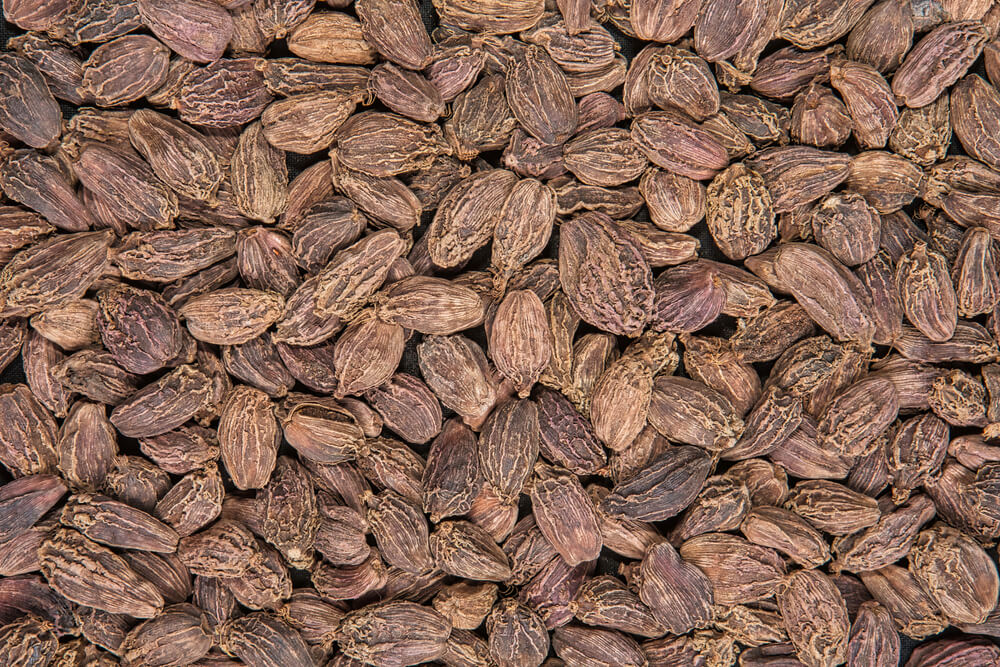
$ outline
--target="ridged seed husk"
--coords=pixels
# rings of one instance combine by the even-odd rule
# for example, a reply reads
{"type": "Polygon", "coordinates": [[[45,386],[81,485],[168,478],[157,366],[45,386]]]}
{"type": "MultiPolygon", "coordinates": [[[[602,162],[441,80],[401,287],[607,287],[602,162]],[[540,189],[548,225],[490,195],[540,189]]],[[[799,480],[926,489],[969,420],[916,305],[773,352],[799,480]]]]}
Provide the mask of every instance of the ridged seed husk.
{"type": "Polygon", "coordinates": [[[482,296],[470,287],[442,278],[414,275],[391,284],[376,302],[375,315],[384,321],[396,324],[423,334],[445,336],[453,334],[481,324],[485,318],[485,304],[482,296]]]}
{"type": "Polygon", "coordinates": [[[730,401],[720,393],[697,381],[679,377],[662,376],[655,381],[649,408],[649,423],[665,437],[673,441],[703,447],[711,451],[722,451],[733,445],[743,430],[744,423],[730,401]]]}
{"type": "Polygon", "coordinates": [[[973,539],[949,526],[937,525],[920,532],[909,554],[911,571],[934,599],[946,617],[955,621],[969,623],[982,623],[996,604],[999,583],[995,563],[973,539]]]}
{"type": "Polygon", "coordinates": [[[601,509],[609,514],[647,521],[660,521],[676,515],[690,504],[697,495],[710,470],[711,460],[703,450],[690,446],[672,447],[631,476],[618,482],[601,503],[601,509]]]}
{"type": "Polygon", "coordinates": [[[606,216],[595,212],[578,217],[562,225],[560,232],[559,259],[561,285],[572,306],[582,319],[605,330],[620,334],[635,335],[641,330],[650,312],[653,296],[651,271],[631,238],[606,216]]]}
{"type": "Polygon", "coordinates": [[[663,542],[649,548],[643,558],[640,568],[641,583],[639,589],[639,597],[651,610],[656,618],[668,631],[679,634],[707,625],[712,615],[713,594],[711,582],[696,566],[684,561],[675,549],[669,543],[663,542]]]}
{"type": "Polygon", "coordinates": [[[652,111],[634,118],[631,130],[632,139],[653,165],[696,180],[707,180],[728,165],[728,156],[725,150],[712,135],[676,111],[652,111]]]}
{"type": "Polygon", "coordinates": [[[369,84],[376,97],[392,110],[404,116],[420,122],[433,122],[445,113],[445,101],[437,87],[421,74],[404,69],[390,63],[383,63],[373,69],[369,84]]]}
{"type": "Polygon", "coordinates": [[[726,256],[735,260],[742,259],[765,250],[774,239],[777,231],[770,193],[762,178],[743,163],[738,163],[729,167],[714,179],[708,188],[707,197],[708,203],[706,220],[715,243],[726,256]]]}
{"type": "Polygon", "coordinates": [[[95,222],[95,218],[75,190],[68,174],[63,171],[55,159],[41,154],[33,150],[21,149],[10,153],[4,161],[0,162],[0,187],[9,198],[41,214],[34,225],[13,216],[27,213],[21,209],[4,208],[6,227],[14,237],[6,245],[4,255],[10,256],[34,239],[39,239],[51,232],[53,226],[70,232],[82,232],[95,222]],[[12,229],[17,222],[23,223],[12,229]]]}
{"type": "Polygon", "coordinates": [[[42,73],[28,60],[12,53],[5,53],[0,56],[0,81],[4,92],[0,98],[0,129],[34,148],[44,148],[56,140],[60,131],[61,119],[58,105],[49,90],[42,73]]]}
{"type": "Polygon", "coordinates": [[[321,12],[312,14],[289,33],[287,40],[289,51],[306,60],[318,63],[331,63],[353,65],[368,65],[374,63],[378,53],[365,39],[360,22],[353,17],[342,12],[321,12]]]}
{"type": "Polygon", "coordinates": [[[82,296],[105,271],[109,263],[109,250],[114,235],[107,230],[54,237],[17,253],[4,267],[0,275],[0,310],[4,316],[31,315],[52,306],[56,306],[82,296]]]}
{"type": "Polygon", "coordinates": [[[443,267],[454,267],[466,262],[478,249],[488,243],[501,219],[502,208],[517,181],[514,173],[504,170],[492,170],[472,175],[455,186],[443,199],[428,230],[428,250],[434,263],[443,267]]]}
{"type": "Polygon", "coordinates": [[[83,605],[118,614],[125,614],[138,618],[151,618],[159,614],[164,604],[163,598],[150,582],[138,576],[120,556],[88,539],[78,532],[68,528],[62,528],[55,531],[43,544],[39,550],[41,569],[50,585],[68,599],[83,605]]]}
{"type": "Polygon", "coordinates": [[[870,341],[874,335],[874,324],[870,315],[872,306],[867,292],[855,276],[825,249],[809,244],[794,243],[783,245],[776,257],[774,266],[777,276],[801,305],[817,323],[839,340],[870,341]]]}
{"type": "Polygon", "coordinates": [[[910,108],[922,107],[934,101],[944,90],[962,77],[982,52],[989,33],[979,21],[957,21],[942,24],[929,32],[910,51],[892,79],[892,92],[910,108]],[[949,57],[942,57],[946,52],[949,57]]]}
{"type": "Polygon", "coordinates": [[[407,69],[420,70],[429,65],[432,57],[432,45],[419,14],[417,4],[411,0],[401,3],[391,3],[385,0],[363,0],[355,6],[361,23],[362,33],[367,41],[371,44],[387,59],[407,69]]]}
{"type": "Polygon", "coordinates": [[[345,167],[377,177],[388,177],[415,170],[429,165],[435,157],[447,151],[440,129],[435,125],[424,125],[393,114],[377,112],[364,112],[349,118],[337,131],[337,160],[345,167]]]}
{"type": "Polygon", "coordinates": [[[779,588],[785,573],[785,563],[773,549],[754,545],[740,537],[722,533],[707,533],[688,540],[681,545],[679,551],[682,558],[702,570],[711,582],[715,604],[720,605],[746,604],[771,597],[779,588]]]}
{"type": "Polygon", "coordinates": [[[435,610],[407,601],[389,601],[363,607],[346,615],[340,624],[335,636],[341,648],[347,655],[370,664],[393,664],[406,665],[432,661],[442,656],[446,649],[446,642],[452,629],[450,622],[435,610]]]}
{"type": "Polygon", "coordinates": [[[846,658],[850,626],[846,607],[842,596],[828,576],[814,570],[803,570],[792,574],[779,590],[776,598],[790,639],[796,650],[797,657],[807,665],[814,667],[832,666],[843,663],[846,658]]]}

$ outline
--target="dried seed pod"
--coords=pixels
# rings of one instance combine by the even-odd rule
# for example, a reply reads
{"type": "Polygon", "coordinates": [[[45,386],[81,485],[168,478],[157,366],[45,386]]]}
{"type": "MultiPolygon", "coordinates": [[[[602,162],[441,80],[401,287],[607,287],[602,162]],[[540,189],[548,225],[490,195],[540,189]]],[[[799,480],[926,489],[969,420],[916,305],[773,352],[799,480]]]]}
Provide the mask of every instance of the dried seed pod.
{"type": "Polygon", "coordinates": [[[819,530],[835,535],[848,535],[876,523],[881,515],[878,505],[874,499],[851,490],[839,483],[823,480],[801,482],[791,489],[786,503],[786,507],[803,517],[819,530]]]}
{"type": "Polygon", "coordinates": [[[682,544],[679,551],[682,558],[702,570],[711,582],[715,604],[722,605],[744,604],[768,598],[778,590],[785,573],[785,564],[779,555],[771,549],[753,544],[740,537],[722,533],[707,533],[691,539],[682,544]]]}
{"type": "Polygon", "coordinates": [[[60,428],[56,450],[58,457],[58,468],[65,478],[77,488],[92,490],[101,487],[104,483],[118,449],[113,427],[107,419],[104,406],[84,401],[79,401],[73,405],[68,415],[60,428]]]}
{"type": "Polygon", "coordinates": [[[889,611],[877,602],[870,601],[862,604],[852,625],[847,650],[848,664],[892,665],[899,662],[900,648],[899,635],[889,611]]]}
{"type": "Polygon", "coordinates": [[[506,78],[505,88],[508,102],[512,112],[526,132],[545,144],[561,144],[574,133],[577,125],[577,109],[563,71],[543,50],[534,46],[529,46],[523,50],[523,57],[511,63],[506,78]]]}
{"type": "Polygon", "coordinates": [[[166,78],[169,60],[169,49],[152,37],[141,35],[128,35],[99,46],[84,64],[81,88],[101,106],[119,106],[135,101],[160,87],[166,78]]]}
{"type": "Polygon", "coordinates": [[[775,213],[784,213],[813,201],[831,191],[847,178],[852,164],[844,155],[803,146],[790,146],[767,149],[747,161],[747,165],[762,176],[771,194],[775,213]]]}
{"type": "Polygon", "coordinates": [[[601,534],[596,511],[591,500],[576,477],[566,472],[544,464],[537,464],[535,468],[536,477],[533,481],[531,491],[533,512],[539,528],[567,564],[571,566],[596,559],[600,552],[602,544],[601,534]]]}
{"type": "Polygon", "coordinates": [[[127,437],[145,437],[156,436],[179,427],[205,406],[209,392],[208,379],[200,370],[190,365],[183,365],[131,395],[127,401],[118,405],[110,414],[110,420],[117,430],[127,437]]]}
{"type": "MultiPolygon", "coordinates": [[[[22,366],[29,388],[38,400],[57,417],[65,417],[68,411],[72,393],[63,386],[55,374],[55,370],[66,358],[55,345],[35,332],[30,332],[21,349],[22,366]]],[[[16,346],[12,351],[17,351],[16,346]]]]}
{"type": "Polygon", "coordinates": [[[609,630],[588,628],[577,626],[565,626],[557,629],[553,634],[552,645],[558,656],[572,664],[587,663],[598,665],[618,665],[636,667],[647,664],[647,660],[640,646],[632,639],[624,634],[609,630]]]}
{"type": "Polygon", "coordinates": [[[489,352],[498,368],[513,384],[515,389],[522,398],[527,397],[532,387],[551,360],[551,340],[541,300],[531,290],[517,290],[507,294],[497,310],[490,338],[489,352]]]}
{"type": "Polygon", "coordinates": [[[915,667],[928,667],[936,663],[945,664],[956,661],[967,661],[971,664],[987,664],[1000,658],[1000,653],[992,642],[984,638],[959,637],[954,639],[941,639],[916,647],[911,655],[909,662],[915,667]]]}
{"type": "Polygon", "coordinates": [[[416,70],[421,70],[430,64],[432,57],[432,45],[415,2],[391,3],[381,0],[362,0],[355,8],[361,23],[361,30],[366,39],[385,58],[405,68],[416,70]]]}
{"type": "Polygon", "coordinates": [[[643,173],[647,165],[646,158],[631,139],[628,131],[621,128],[606,128],[593,130],[577,135],[563,147],[563,163],[581,182],[591,185],[611,187],[621,185],[637,178],[643,173]]]}
{"type": "Polygon", "coordinates": [[[912,109],[907,108],[901,111],[895,128],[889,138],[889,146],[897,153],[923,167],[928,167],[939,161],[944,159],[952,138],[952,124],[950,118],[949,96],[943,95],[935,101],[923,107],[912,109]]]}
{"type": "Polygon", "coordinates": [[[193,574],[211,577],[238,577],[245,573],[248,569],[260,556],[260,547],[253,536],[243,524],[224,518],[205,530],[181,539],[177,552],[179,557],[193,574]]]}
{"type": "Polygon", "coordinates": [[[729,400],[720,393],[699,382],[682,377],[661,376],[655,382],[650,403],[649,414],[650,424],[665,437],[674,441],[698,446],[714,451],[724,450],[732,446],[743,429],[743,423],[729,400]]]}
{"type": "Polygon", "coordinates": [[[892,90],[907,106],[913,108],[925,106],[939,97],[943,90],[958,81],[982,52],[988,37],[987,29],[978,21],[957,21],[940,25],[924,36],[908,54],[893,78],[892,90]],[[942,53],[948,53],[950,57],[942,59],[942,53]]]}
{"type": "Polygon", "coordinates": [[[129,136],[134,147],[146,158],[156,175],[180,195],[201,200],[212,200],[223,176],[220,164],[214,151],[201,134],[189,126],[162,114],[149,110],[138,110],[129,117],[129,136]]]}
{"type": "Polygon", "coordinates": [[[850,627],[847,611],[843,598],[828,576],[815,570],[803,570],[791,574],[778,591],[777,600],[790,640],[795,647],[797,656],[806,664],[820,666],[841,664],[846,659],[850,627]]]}
{"type": "Polygon", "coordinates": [[[705,180],[713,177],[728,165],[728,153],[711,134],[690,121],[681,113],[674,111],[645,112],[633,120],[631,131],[632,140],[654,165],[696,180],[705,180]]]}
{"type": "Polygon", "coordinates": [[[207,654],[212,645],[211,632],[205,616],[198,610],[188,605],[182,605],[166,609],[160,616],[145,622],[132,629],[121,644],[121,650],[126,660],[153,665],[177,665],[198,661],[207,654]]]}
{"type": "Polygon", "coordinates": [[[349,656],[370,664],[389,664],[410,665],[437,660],[445,652],[447,639],[453,627],[447,619],[433,609],[407,601],[390,601],[363,607],[347,614],[340,623],[335,635],[341,649],[349,656]],[[392,632],[385,632],[392,627],[392,632]]]}
{"type": "Polygon", "coordinates": [[[0,129],[34,148],[43,148],[53,143],[59,136],[61,121],[58,105],[50,92],[43,75],[29,60],[12,53],[5,53],[0,56],[0,79],[4,93],[0,98],[0,129]]]}
{"type": "Polygon", "coordinates": [[[363,34],[361,25],[357,19],[340,12],[315,12],[291,31],[287,38],[289,50],[297,56],[313,62],[361,65],[373,64],[377,55],[376,51],[366,40],[363,34]]]}
{"type": "Polygon", "coordinates": [[[599,214],[587,214],[562,225],[560,240],[560,278],[563,289],[574,308],[584,320],[611,332],[633,335],[641,329],[650,311],[653,297],[652,278],[648,268],[638,249],[626,233],[620,231],[610,219],[599,214]],[[603,267],[600,273],[603,279],[599,279],[588,270],[591,262],[603,267]]]}
{"type": "Polygon", "coordinates": [[[767,6],[762,2],[741,3],[736,5],[713,0],[704,4],[695,24],[694,30],[695,48],[699,55],[711,62],[726,60],[745,48],[757,38],[757,34],[767,19],[768,12],[762,10],[767,6]]]}
{"type": "Polygon", "coordinates": [[[213,462],[187,474],[165,494],[155,505],[154,514],[174,529],[182,538],[195,533],[219,517],[223,508],[224,487],[218,468],[213,462]]]}
{"type": "Polygon", "coordinates": [[[473,630],[479,627],[492,608],[496,600],[498,589],[498,585],[491,583],[476,584],[461,582],[444,587],[432,600],[432,607],[450,621],[454,629],[463,630],[473,630]]]}
{"type": "Polygon", "coordinates": [[[357,565],[333,567],[322,561],[312,569],[311,580],[313,585],[324,598],[335,601],[355,599],[385,587],[388,581],[387,567],[376,553],[372,552],[367,558],[357,565]]]}
{"type": "Polygon", "coordinates": [[[894,279],[894,268],[887,254],[881,252],[854,271],[871,296],[873,307],[872,313],[875,324],[874,342],[881,344],[891,344],[902,331],[903,313],[901,300],[894,279]]]}
{"type": "Polygon", "coordinates": [[[261,115],[262,133],[269,144],[277,149],[300,154],[310,154],[328,148],[333,141],[336,133],[356,108],[354,100],[337,91],[317,91],[299,94],[274,102],[265,109],[261,115]]]}
{"type": "Polygon", "coordinates": [[[844,143],[851,134],[852,121],[843,103],[826,87],[813,83],[796,96],[791,111],[791,136],[798,142],[823,148],[838,147],[844,143]]]}
{"type": "Polygon", "coordinates": [[[899,410],[897,392],[894,384],[887,379],[875,377],[865,377],[842,391],[829,403],[820,419],[817,430],[820,442],[848,458],[867,454],[878,436],[895,420],[899,410]]]}
{"type": "Polygon", "coordinates": [[[561,393],[546,388],[539,391],[536,398],[539,411],[540,435],[540,452],[549,460],[577,474],[591,474],[606,464],[606,456],[588,421],[578,413],[566,397],[561,393]]]}
{"type": "Polygon", "coordinates": [[[708,475],[711,461],[704,451],[696,447],[678,446],[669,449],[646,466],[631,476],[618,482],[601,503],[601,509],[612,515],[647,521],[660,521],[676,515],[694,500],[708,475]]]}
{"type": "Polygon", "coordinates": [[[499,665],[506,666],[522,665],[536,667],[542,664],[549,650],[550,642],[548,634],[542,621],[536,613],[513,598],[504,598],[499,601],[487,619],[487,627],[490,655],[499,665]]]}
{"type": "Polygon", "coordinates": [[[98,293],[97,323],[102,342],[122,368],[135,374],[148,374],[182,358],[186,348],[193,348],[193,342],[183,329],[176,315],[157,293],[119,285],[98,293]]]}
{"type": "Polygon", "coordinates": [[[652,222],[662,229],[672,232],[686,232],[705,215],[706,199],[705,186],[694,180],[667,170],[652,167],[645,172],[640,180],[639,188],[647,205],[652,222]]]}
{"type": "Polygon", "coordinates": [[[747,488],[750,495],[750,501],[753,506],[782,504],[787,496],[788,489],[786,472],[780,467],[776,467],[762,459],[749,459],[738,463],[730,467],[726,475],[744,484],[747,488]]]}
{"type": "Polygon", "coordinates": [[[138,618],[151,618],[158,615],[163,607],[164,600],[152,584],[138,576],[118,555],[88,539],[76,531],[68,528],[60,528],[47,539],[39,550],[40,565],[43,573],[51,586],[66,598],[80,604],[113,613],[125,614],[138,618]]]}
{"type": "Polygon", "coordinates": [[[973,623],[982,623],[996,604],[999,583],[995,563],[974,540],[961,532],[945,525],[937,525],[920,532],[909,554],[911,571],[916,579],[923,585],[947,618],[960,622],[973,623]]]}
{"type": "Polygon", "coordinates": [[[274,468],[281,433],[274,412],[274,405],[263,391],[244,386],[237,386],[227,396],[221,413],[218,431],[222,460],[235,485],[241,489],[260,488],[265,485],[274,468]]]}
{"type": "Polygon", "coordinates": [[[907,319],[932,341],[941,342],[949,340],[954,334],[957,315],[957,305],[954,289],[944,257],[919,242],[912,250],[901,258],[897,265],[896,282],[907,319]]]}
{"type": "Polygon", "coordinates": [[[25,0],[19,0],[4,7],[4,18],[12,23],[25,30],[46,30],[62,19],[64,15],[70,8],[70,2],[58,2],[51,4],[44,2],[25,0]]]}
{"type": "Polygon", "coordinates": [[[370,79],[371,88],[380,101],[395,112],[419,122],[433,122],[445,113],[445,102],[439,89],[430,81],[421,74],[400,68],[391,63],[382,63],[373,69],[370,79]]]}
{"type": "Polygon", "coordinates": [[[503,500],[512,501],[517,498],[537,459],[539,448],[538,410],[536,405],[527,398],[503,403],[492,413],[483,426],[479,442],[479,460],[482,474],[503,500]]]}
{"type": "Polygon", "coordinates": [[[935,378],[928,397],[931,409],[940,417],[950,424],[956,426],[982,426],[986,424],[986,403],[984,386],[979,380],[960,370],[954,369],[935,378]]]}
{"type": "Polygon", "coordinates": [[[430,544],[436,567],[449,574],[467,579],[486,581],[504,581],[512,575],[507,556],[485,530],[467,521],[445,521],[438,524],[430,539],[430,544]]]}
{"type": "Polygon", "coordinates": [[[849,267],[867,262],[878,252],[881,229],[881,219],[877,212],[859,195],[851,193],[827,195],[812,211],[810,216],[812,231],[817,243],[829,251],[839,260],[849,267]]]}
{"type": "Polygon", "coordinates": [[[379,178],[338,166],[333,177],[338,190],[355,202],[362,211],[396,229],[403,231],[413,228],[420,220],[420,214],[424,206],[414,193],[400,180],[393,178],[379,178]]]}
{"type": "Polygon", "coordinates": [[[771,196],[762,178],[742,163],[738,163],[729,167],[713,180],[707,190],[708,202],[706,221],[715,242],[727,257],[736,260],[761,252],[774,240],[776,233],[771,196]]]}
{"type": "Polygon", "coordinates": [[[958,314],[963,317],[972,317],[993,310],[1000,299],[1000,285],[996,277],[996,264],[992,239],[988,231],[980,227],[967,229],[952,268],[952,280],[955,287],[958,314]]]}
{"type": "Polygon", "coordinates": [[[417,575],[431,569],[434,563],[429,544],[429,534],[427,522],[422,513],[408,501],[395,492],[387,490],[376,496],[372,495],[365,501],[368,507],[366,517],[372,532],[376,539],[381,554],[389,564],[417,575]]]}
{"type": "Polygon", "coordinates": [[[498,388],[482,349],[470,340],[462,336],[432,336],[425,336],[418,348],[418,358],[423,376],[444,406],[456,411],[467,423],[479,425],[492,409],[496,401],[498,388]]]}
{"type": "Polygon", "coordinates": [[[878,523],[861,532],[835,540],[833,547],[837,555],[836,568],[859,572],[878,569],[894,562],[904,556],[910,550],[922,525],[931,520],[935,513],[934,503],[927,497],[922,495],[911,498],[907,503],[896,510],[883,515],[878,523]]]}
{"type": "Polygon", "coordinates": [[[176,549],[179,537],[172,528],[140,510],[101,495],[78,494],[71,497],[63,508],[61,518],[63,525],[77,529],[85,536],[97,542],[118,548],[170,553],[176,549]]]}
{"type": "Polygon", "coordinates": [[[741,319],[738,324],[738,331],[729,339],[734,351],[745,361],[749,363],[774,360],[793,343],[814,333],[815,325],[803,307],[792,301],[781,301],[748,319],[741,319]]]}
{"type": "Polygon", "coordinates": [[[611,364],[600,376],[595,384],[591,398],[590,415],[595,435],[610,448],[616,451],[624,450],[639,434],[646,422],[653,388],[653,373],[647,362],[639,356],[626,355],[611,364]],[[624,412],[619,407],[624,405],[629,407],[624,412]]]}
{"type": "Polygon", "coordinates": [[[685,347],[684,364],[688,373],[692,378],[701,382],[721,393],[730,400],[739,416],[743,416],[756,404],[761,394],[760,380],[755,371],[738,357],[726,339],[711,337],[697,337],[682,335],[681,340],[685,347]]]}
{"type": "Polygon", "coordinates": [[[305,643],[300,634],[289,625],[271,613],[263,612],[255,612],[225,622],[216,630],[219,646],[224,652],[237,658],[250,667],[260,667],[276,661],[289,665],[307,665],[312,661],[305,643]]]}
{"type": "Polygon", "coordinates": [[[651,58],[646,77],[647,94],[651,102],[662,109],[676,108],[684,112],[696,120],[703,121],[717,112],[719,108],[719,95],[717,85],[706,62],[689,51],[667,45],[663,47],[651,58]]]}
{"type": "Polygon", "coordinates": [[[794,476],[809,479],[844,479],[851,471],[853,459],[845,457],[827,447],[821,446],[816,433],[817,424],[814,418],[807,413],[803,413],[798,429],[768,453],[768,458],[794,476]]]}
{"type": "Polygon", "coordinates": [[[847,56],[852,60],[868,64],[884,74],[897,68],[911,47],[914,31],[914,21],[912,9],[906,2],[899,0],[885,0],[876,4],[856,23],[847,40],[846,49],[847,56]]]}
{"type": "Polygon", "coordinates": [[[379,178],[390,177],[430,165],[437,156],[448,151],[439,128],[435,125],[423,125],[394,114],[369,111],[352,116],[337,130],[337,160],[340,165],[379,178]]]}
{"type": "Polygon", "coordinates": [[[233,255],[236,247],[236,235],[233,230],[211,228],[172,231],[136,232],[125,237],[114,258],[115,264],[127,279],[164,283],[191,275],[233,255]]]}
{"type": "Polygon", "coordinates": [[[830,559],[830,551],[821,534],[793,512],[770,506],[752,508],[747,514],[740,526],[740,530],[748,540],[755,544],[772,548],[788,555],[792,560],[806,568],[820,567],[830,559]]]}
{"type": "Polygon", "coordinates": [[[671,545],[665,542],[652,546],[646,553],[641,564],[639,594],[642,601],[649,606],[657,620],[671,632],[678,634],[707,625],[712,615],[713,598],[711,581],[695,566],[684,561],[671,545]]]}
{"type": "Polygon", "coordinates": [[[610,628],[645,637],[658,637],[667,631],[653,615],[652,611],[640,600],[639,596],[631,591],[615,577],[604,575],[590,579],[582,585],[571,606],[576,618],[587,625],[610,628]]]}
{"type": "Polygon", "coordinates": [[[872,306],[867,293],[860,281],[827,251],[809,244],[792,243],[782,246],[775,259],[775,269],[779,278],[814,321],[840,340],[870,341],[874,333],[874,324],[870,315],[872,306]]]}
{"type": "Polygon", "coordinates": [[[134,456],[116,456],[105,480],[108,491],[118,499],[132,506],[148,512],[153,510],[159,498],[170,489],[170,478],[168,474],[142,457],[134,456]]]}
{"type": "Polygon", "coordinates": [[[722,458],[726,460],[740,460],[768,454],[791,438],[802,422],[803,409],[801,402],[791,395],[775,387],[770,387],[746,417],[744,430],[733,446],[722,451],[722,458]]]}
{"type": "Polygon", "coordinates": [[[726,295],[714,265],[699,260],[667,269],[654,282],[654,297],[652,317],[654,330],[678,333],[688,333],[700,330],[715,320],[721,313],[726,301],[726,295]]]}

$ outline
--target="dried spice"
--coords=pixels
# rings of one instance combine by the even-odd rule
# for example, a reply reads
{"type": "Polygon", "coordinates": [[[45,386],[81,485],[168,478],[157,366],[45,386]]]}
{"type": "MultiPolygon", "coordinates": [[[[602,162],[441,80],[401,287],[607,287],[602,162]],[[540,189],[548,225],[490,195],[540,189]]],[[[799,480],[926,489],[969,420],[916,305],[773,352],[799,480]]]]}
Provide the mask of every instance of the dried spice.
{"type": "Polygon", "coordinates": [[[997,569],[987,548],[1000,537],[1000,351],[995,239],[1000,237],[998,10],[987,0],[555,0],[404,0],[10,0],[2,10],[13,31],[0,60],[0,365],[16,379],[0,388],[0,515],[0,655],[6,663],[198,665],[577,665],[994,664],[1000,652],[975,634],[996,635],[997,569]],[[910,647],[898,635],[923,640],[953,625],[962,631],[910,647]]]}

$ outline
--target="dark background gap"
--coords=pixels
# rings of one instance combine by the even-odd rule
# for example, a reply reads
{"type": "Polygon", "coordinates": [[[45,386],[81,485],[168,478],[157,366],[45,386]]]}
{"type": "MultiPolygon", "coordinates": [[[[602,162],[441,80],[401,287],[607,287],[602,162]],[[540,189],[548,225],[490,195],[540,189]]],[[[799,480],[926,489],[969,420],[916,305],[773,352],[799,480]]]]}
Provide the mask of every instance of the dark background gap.
{"type": "MultiPolygon", "coordinates": [[[[715,245],[703,220],[693,227],[688,233],[698,238],[701,245],[699,257],[730,263],[715,245]]],[[[609,22],[604,25],[620,45],[620,53],[630,61],[643,48],[643,43],[620,32],[609,22]]],[[[325,153],[302,155],[287,153],[289,174],[292,179],[307,167],[326,158],[325,153]]],[[[421,338],[416,334],[408,343],[400,368],[401,371],[419,375],[416,357],[416,346],[421,338]]],[[[26,381],[20,356],[0,373],[0,383],[22,383],[26,381]]],[[[735,332],[736,324],[733,318],[724,317],[699,333],[703,335],[728,336],[735,332]]],[[[438,25],[438,18],[430,0],[418,0],[423,21],[430,32],[438,25]]],[[[8,39],[25,32],[0,17],[0,46],[5,50],[8,39]]],[[[598,573],[617,574],[619,560],[604,554],[598,562],[598,573]]],[[[478,270],[486,268],[489,262],[489,249],[477,253],[464,270],[478,270]]],[[[901,665],[905,664],[915,646],[921,643],[900,634],[901,644],[901,665]]],[[[269,52],[270,57],[292,56],[282,41],[277,41],[269,52]]],[[[133,440],[119,438],[123,453],[139,454],[137,443],[133,440]]],[[[485,347],[485,336],[481,327],[467,335],[485,347]]],[[[775,39],[764,52],[769,53],[789,45],[785,42],[775,39]]],[[[75,112],[76,108],[60,100],[64,116],[68,120],[75,112]]],[[[948,154],[959,154],[964,151],[954,137],[948,154]]],[[[841,150],[851,153],[859,152],[852,138],[841,150]]],[[[985,71],[981,58],[971,70],[985,77],[985,71]]],[[[530,512],[530,502],[522,496],[521,515],[530,512]]],[[[544,254],[552,258],[556,257],[556,244],[550,244],[544,254]]],[[[962,634],[952,626],[937,638],[962,634]]],[[[308,577],[295,576],[295,586],[308,585],[308,577]]],[[[634,218],[648,222],[648,215],[644,209],[634,218]]],[[[415,231],[417,238],[424,231],[429,220],[425,219],[423,225],[415,231]]],[[[758,365],[758,369],[766,376],[770,365],[758,365]]],[[[582,333],[597,331],[584,324],[580,327],[582,333]]],[[[916,207],[912,205],[904,209],[913,217],[916,207]]],[[[306,575],[302,571],[291,570],[293,575],[306,575]]],[[[94,45],[82,47],[85,55],[94,45]]],[[[492,164],[498,155],[487,155],[492,164]]],[[[886,350],[878,349],[876,356],[882,356],[886,350]]],[[[422,454],[427,454],[425,448],[415,448],[422,454]]],[[[999,645],[1000,639],[990,638],[999,645]]],[[[996,559],[996,551],[989,551],[996,559]]],[[[289,449],[285,444],[282,453],[289,449]]],[[[0,0],[0,10],[5,2],[0,0]]],[[[914,217],[919,226],[924,226],[914,217]]]]}

